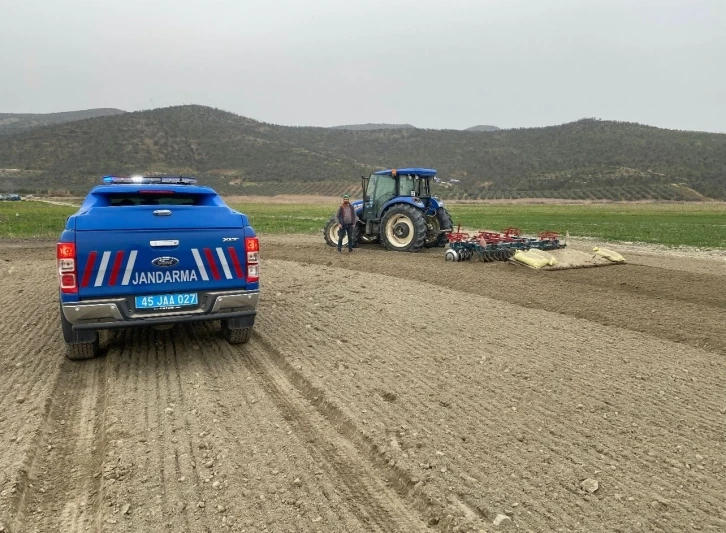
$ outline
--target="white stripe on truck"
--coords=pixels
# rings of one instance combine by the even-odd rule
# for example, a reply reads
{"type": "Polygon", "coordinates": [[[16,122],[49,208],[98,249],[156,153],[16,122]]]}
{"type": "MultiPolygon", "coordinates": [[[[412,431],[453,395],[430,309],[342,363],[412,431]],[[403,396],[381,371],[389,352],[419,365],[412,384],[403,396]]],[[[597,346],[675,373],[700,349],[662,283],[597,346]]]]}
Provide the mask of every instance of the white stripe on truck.
{"type": "Polygon", "coordinates": [[[232,275],[225,255],[221,247],[217,247],[216,250],[224,271],[225,275],[227,279],[232,279],[232,275]]]}
{"type": "Polygon", "coordinates": [[[110,251],[105,251],[103,254],[102,259],[95,281],[94,286],[97,287],[102,285],[105,275],[111,253],[110,251]]]}
{"type": "Polygon", "coordinates": [[[129,259],[127,264],[122,282],[122,285],[128,285],[131,275],[133,271],[134,264],[137,256],[137,250],[132,250],[130,253],[129,259]]]}
{"type": "Polygon", "coordinates": [[[191,251],[195,260],[201,276],[204,281],[208,281],[209,279],[204,265],[197,249],[192,247],[191,251]]]}

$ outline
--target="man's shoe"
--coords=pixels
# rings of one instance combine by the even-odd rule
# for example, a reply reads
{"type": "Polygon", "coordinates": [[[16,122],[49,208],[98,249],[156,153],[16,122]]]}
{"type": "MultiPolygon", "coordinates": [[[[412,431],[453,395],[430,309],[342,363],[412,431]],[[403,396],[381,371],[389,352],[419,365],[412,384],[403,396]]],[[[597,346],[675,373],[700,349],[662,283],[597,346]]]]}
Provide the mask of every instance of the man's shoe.
{"type": "Polygon", "coordinates": [[[337,250],[338,253],[342,253],[342,251],[339,247],[337,250]]]}
{"type": "Polygon", "coordinates": [[[353,252],[353,249],[351,248],[349,248],[348,251],[349,254],[353,252]]]}

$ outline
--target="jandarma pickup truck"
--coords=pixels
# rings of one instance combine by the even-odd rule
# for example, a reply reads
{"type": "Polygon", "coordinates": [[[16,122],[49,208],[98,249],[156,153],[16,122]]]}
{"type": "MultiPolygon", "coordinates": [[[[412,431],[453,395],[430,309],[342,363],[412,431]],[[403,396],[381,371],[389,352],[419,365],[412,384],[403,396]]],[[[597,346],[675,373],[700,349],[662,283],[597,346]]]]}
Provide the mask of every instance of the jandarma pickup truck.
{"type": "Polygon", "coordinates": [[[162,326],[199,321],[220,320],[222,332],[227,341],[234,344],[247,342],[251,335],[259,299],[259,241],[245,214],[232,210],[212,188],[198,185],[196,178],[171,176],[104,176],[102,183],[91,190],[77,212],[69,217],[57,245],[57,264],[59,280],[60,317],[68,358],[87,359],[97,356],[99,348],[98,330],[136,326],[162,326]]]}

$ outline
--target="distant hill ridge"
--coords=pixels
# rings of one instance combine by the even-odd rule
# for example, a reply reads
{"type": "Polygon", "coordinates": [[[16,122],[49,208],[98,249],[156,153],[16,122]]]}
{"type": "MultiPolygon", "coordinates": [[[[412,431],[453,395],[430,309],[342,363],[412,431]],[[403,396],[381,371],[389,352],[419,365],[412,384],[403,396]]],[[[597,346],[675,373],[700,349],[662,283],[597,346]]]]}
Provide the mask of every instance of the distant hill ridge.
{"type": "Polygon", "coordinates": [[[466,129],[463,131],[480,132],[486,132],[499,131],[501,128],[491,125],[478,125],[466,129]]]}
{"type": "Polygon", "coordinates": [[[280,126],[257,121],[208,106],[189,105],[120,114],[38,127],[0,139],[0,189],[85,191],[103,174],[168,172],[194,174],[226,194],[273,194],[293,191],[338,194],[341,190],[358,189],[360,175],[382,168],[417,166],[436,168],[443,183],[436,188],[443,196],[465,198],[541,198],[676,199],[708,197],[726,199],[726,134],[666,130],[632,123],[586,119],[557,126],[499,130],[478,136],[466,131],[409,128],[399,129],[347,131],[332,128],[280,126]]]}
{"type": "Polygon", "coordinates": [[[99,108],[95,109],[41,114],[24,113],[0,113],[0,136],[12,135],[32,128],[54,124],[58,124],[91,118],[110,116],[125,113],[123,110],[112,108],[99,108]]]}
{"type": "MultiPolygon", "coordinates": [[[[397,124],[375,123],[368,123],[364,124],[359,124],[334,126],[329,129],[339,129],[355,131],[386,130],[391,129],[418,129],[417,127],[410,124],[397,124]]],[[[499,131],[501,128],[491,125],[476,125],[462,131],[482,132],[499,131]]]]}
{"type": "Polygon", "coordinates": [[[331,127],[330,129],[339,129],[357,131],[381,130],[394,129],[415,129],[415,126],[408,124],[401,124],[369,123],[364,124],[344,125],[331,127]]]}

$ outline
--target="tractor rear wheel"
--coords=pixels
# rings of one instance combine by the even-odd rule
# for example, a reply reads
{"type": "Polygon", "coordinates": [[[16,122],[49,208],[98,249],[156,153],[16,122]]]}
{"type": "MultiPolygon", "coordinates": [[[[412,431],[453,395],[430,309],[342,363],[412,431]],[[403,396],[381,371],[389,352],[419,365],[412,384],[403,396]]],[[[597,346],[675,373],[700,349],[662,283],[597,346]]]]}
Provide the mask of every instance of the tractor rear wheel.
{"type": "Polygon", "coordinates": [[[445,247],[448,241],[445,232],[453,231],[453,223],[450,215],[442,206],[437,209],[436,215],[428,218],[429,223],[433,228],[432,234],[428,235],[425,243],[425,247],[445,247]]]}
{"type": "MultiPolygon", "coordinates": [[[[437,216],[439,223],[440,230],[448,232],[453,231],[453,222],[451,217],[447,210],[443,207],[440,207],[437,211],[437,216]]],[[[439,237],[438,247],[443,247],[447,244],[448,240],[445,233],[441,233],[439,237]]]]}
{"type": "MultiPolygon", "coordinates": [[[[332,216],[327,223],[324,229],[324,235],[326,243],[330,246],[337,247],[338,245],[339,234],[338,223],[336,216],[332,216]]],[[[356,225],[353,229],[353,247],[356,247],[359,237],[359,230],[356,225]]],[[[347,248],[348,236],[344,235],[342,246],[347,248]]]]}
{"type": "Polygon", "coordinates": [[[404,204],[398,204],[387,210],[381,220],[381,239],[384,245],[388,250],[397,251],[416,252],[422,248],[425,242],[427,229],[425,216],[422,211],[410,205],[404,204]]]}

